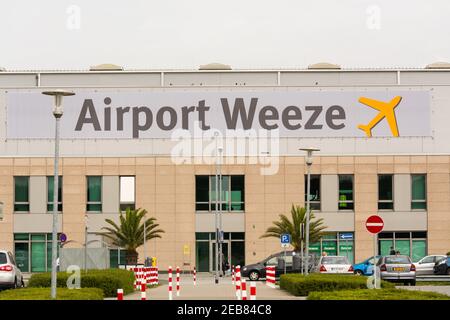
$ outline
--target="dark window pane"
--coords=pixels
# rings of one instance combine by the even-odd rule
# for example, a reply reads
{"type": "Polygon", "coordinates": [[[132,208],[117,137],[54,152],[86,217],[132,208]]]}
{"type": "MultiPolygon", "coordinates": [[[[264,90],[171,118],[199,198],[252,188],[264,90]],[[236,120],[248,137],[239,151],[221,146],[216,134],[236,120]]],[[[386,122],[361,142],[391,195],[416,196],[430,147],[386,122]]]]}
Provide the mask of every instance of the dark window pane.
{"type": "Polygon", "coordinates": [[[196,203],[196,211],[209,211],[209,204],[207,203],[196,203]]]}
{"type": "Polygon", "coordinates": [[[339,210],[354,210],[354,204],[353,202],[347,203],[349,202],[340,202],[339,205],[339,210]]]}
{"type": "Polygon", "coordinates": [[[408,232],[396,232],[395,234],[395,238],[398,239],[409,239],[410,237],[410,233],[408,232]]]}
{"type": "Polygon", "coordinates": [[[29,212],[29,205],[27,204],[18,204],[20,205],[15,204],[14,207],[14,211],[19,212],[29,212]]]}
{"type": "Polygon", "coordinates": [[[412,209],[416,209],[425,210],[426,208],[426,202],[412,202],[411,207],[412,209]]]}
{"type": "Polygon", "coordinates": [[[393,210],[393,203],[391,202],[379,202],[378,205],[378,209],[383,210],[393,210]]]}
{"type": "Polygon", "coordinates": [[[209,176],[196,176],[196,202],[208,202],[209,200],[209,176]]]}
{"type": "Polygon", "coordinates": [[[0,253],[0,264],[7,264],[8,262],[7,256],[6,253],[0,253]]]}
{"type": "Polygon", "coordinates": [[[194,235],[196,235],[196,240],[209,240],[209,233],[200,233],[198,232],[194,235]]]}
{"type": "Polygon", "coordinates": [[[15,186],[15,202],[28,202],[29,200],[29,177],[27,176],[22,176],[20,177],[16,177],[14,178],[15,186]]]}
{"type": "Polygon", "coordinates": [[[237,265],[241,265],[241,266],[245,265],[245,242],[241,241],[239,242],[233,241],[235,242],[231,242],[231,259],[230,264],[235,266],[237,265]]]}
{"type": "Polygon", "coordinates": [[[32,234],[31,236],[31,240],[34,241],[45,241],[46,239],[46,235],[44,234],[32,234]]]}
{"type": "Polygon", "coordinates": [[[88,178],[88,202],[100,202],[101,200],[101,177],[99,176],[91,176],[89,177],[88,178]]]}
{"type": "MultiPolygon", "coordinates": [[[[320,201],[320,175],[310,175],[310,201],[320,201]]],[[[305,175],[305,203],[307,199],[307,184],[308,186],[307,179],[307,175],[305,175]]]]}
{"type": "Polygon", "coordinates": [[[135,210],[135,204],[120,204],[120,210],[122,211],[126,211],[128,207],[129,208],[131,209],[129,210],[135,210]]]}
{"type": "Polygon", "coordinates": [[[379,200],[391,200],[393,199],[393,195],[392,190],[393,190],[392,185],[392,175],[379,175],[378,178],[378,184],[379,200]]]}
{"type": "Polygon", "coordinates": [[[393,233],[391,232],[381,232],[383,233],[379,233],[378,236],[379,239],[392,239],[393,237],[393,233]]]}
{"type": "Polygon", "coordinates": [[[413,175],[411,176],[412,184],[412,200],[425,200],[426,198],[426,179],[425,175],[413,175]]]}
{"type": "Polygon", "coordinates": [[[412,238],[427,238],[427,232],[412,232],[412,238]]]}
{"type": "Polygon", "coordinates": [[[102,211],[102,204],[87,204],[87,211],[91,211],[100,212],[102,211]]]}
{"type": "Polygon", "coordinates": [[[18,233],[14,234],[14,240],[27,240],[28,242],[29,238],[29,234],[27,233],[18,233]]]}
{"type": "Polygon", "coordinates": [[[209,253],[209,242],[196,242],[196,265],[199,272],[209,272],[209,258],[210,254],[209,253]]]}
{"type": "MultiPolygon", "coordinates": [[[[52,203],[53,202],[54,184],[54,177],[52,176],[48,176],[47,179],[47,201],[48,203],[52,203]]],[[[62,176],[59,176],[58,179],[58,202],[62,202],[62,176]]]]}
{"type": "Polygon", "coordinates": [[[234,232],[232,233],[231,234],[231,239],[236,240],[245,240],[245,233],[243,232],[234,232]]]}
{"type": "Polygon", "coordinates": [[[245,183],[244,176],[240,175],[242,176],[231,176],[231,201],[232,203],[239,202],[244,202],[245,188],[245,183]]]}
{"type": "Polygon", "coordinates": [[[353,200],[353,175],[339,175],[339,201],[346,201],[353,200]]]}
{"type": "Polygon", "coordinates": [[[29,260],[28,256],[29,252],[29,244],[27,243],[15,243],[15,257],[17,265],[22,272],[29,272],[29,260]]]}
{"type": "Polygon", "coordinates": [[[231,206],[231,210],[234,211],[244,211],[245,209],[244,204],[242,203],[232,203],[231,206]]]}
{"type": "Polygon", "coordinates": [[[310,209],[313,210],[320,211],[320,203],[317,203],[313,202],[311,203],[310,204],[310,209]]]}

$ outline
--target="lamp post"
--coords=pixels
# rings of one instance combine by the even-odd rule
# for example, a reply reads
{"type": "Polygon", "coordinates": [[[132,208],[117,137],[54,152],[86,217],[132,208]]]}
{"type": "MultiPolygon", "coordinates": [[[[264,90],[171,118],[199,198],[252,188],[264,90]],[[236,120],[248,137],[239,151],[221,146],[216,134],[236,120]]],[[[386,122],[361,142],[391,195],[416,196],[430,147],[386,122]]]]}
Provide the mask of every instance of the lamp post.
{"type": "Polygon", "coordinates": [[[219,256],[218,252],[219,248],[218,244],[219,240],[218,239],[219,235],[218,228],[218,205],[219,207],[218,198],[218,180],[219,176],[218,159],[218,147],[217,142],[218,136],[218,132],[215,132],[214,136],[215,136],[216,155],[216,159],[215,163],[216,165],[215,180],[215,241],[215,267],[214,265],[215,273],[215,284],[219,284],[219,279],[218,268],[219,262],[218,260],[219,256]]]}
{"type": "Polygon", "coordinates": [[[223,262],[223,247],[222,243],[223,241],[222,236],[223,232],[222,227],[222,179],[221,164],[223,147],[220,147],[217,149],[219,154],[218,165],[219,188],[219,216],[218,214],[219,222],[219,232],[218,230],[219,238],[219,266],[220,276],[222,276],[222,272],[225,270],[222,270],[223,262]]]}
{"type": "Polygon", "coordinates": [[[87,250],[88,240],[87,242],[88,236],[88,216],[89,215],[85,214],[85,238],[84,259],[84,269],[86,273],[87,271],[87,250]]]}
{"type": "Polygon", "coordinates": [[[144,266],[146,266],[147,257],[146,256],[146,251],[147,253],[146,248],[146,218],[144,214],[144,241],[143,245],[144,243],[144,249],[143,247],[144,253],[144,266]]]}
{"type": "Polygon", "coordinates": [[[308,275],[309,263],[309,247],[310,225],[310,169],[313,162],[312,159],[312,153],[315,151],[320,151],[320,149],[309,147],[311,148],[302,148],[299,150],[307,152],[306,160],[307,168],[307,188],[306,209],[306,213],[305,244],[305,257],[306,263],[303,264],[305,269],[304,272],[305,275],[308,275]]]}
{"type": "Polygon", "coordinates": [[[59,161],[59,151],[60,129],[60,120],[63,114],[62,100],[64,96],[71,96],[75,94],[74,92],[61,90],[56,90],[52,91],[45,91],[41,94],[52,96],[54,97],[54,103],[53,114],[55,118],[55,144],[54,167],[54,179],[53,184],[54,188],[53,193],[53,211],[52,234],[52,258],[51,281],[51,298],[56,299],[57,269],[57,245],[58,241],[57,237],[58,215],[58,191],[59,185],[58,180],[59,175],[58,171],[59,161]]]}

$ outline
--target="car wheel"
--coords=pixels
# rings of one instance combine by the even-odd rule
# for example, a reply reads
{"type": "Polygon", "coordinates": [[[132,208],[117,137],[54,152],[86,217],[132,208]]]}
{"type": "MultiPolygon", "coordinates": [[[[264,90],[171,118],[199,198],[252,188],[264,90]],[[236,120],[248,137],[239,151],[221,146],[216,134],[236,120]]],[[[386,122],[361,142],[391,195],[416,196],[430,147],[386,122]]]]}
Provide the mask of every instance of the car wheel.
{"type": "Polygon", "coordinates": [[[410,283],[411,286],[415,286],[416,284],[416,280],[412,280],[410,283]]]}
{"type": "Polygon", "coordinates": [[[354,273],[355,275],[359,276],[363,275],[363,272],[360,270],[355,270],[354,273]]]}
{"type": "Polygon", "coordinates": [[[22,276],[21,281],[21,287],[24,288],[25,288],[25,284],[22,276]]]}
{"type": "Polygon", "coordinates": [[[252,281],[257,281],[259,279],[260,275],[258,271],[251,271],[249,274],[249,279],[252,281]]]}
{"type": "Polygon", "coordinates": [[[17,278],[15,278],[13,286],[13,289],[17,289],[18,287],[17,278]]]}

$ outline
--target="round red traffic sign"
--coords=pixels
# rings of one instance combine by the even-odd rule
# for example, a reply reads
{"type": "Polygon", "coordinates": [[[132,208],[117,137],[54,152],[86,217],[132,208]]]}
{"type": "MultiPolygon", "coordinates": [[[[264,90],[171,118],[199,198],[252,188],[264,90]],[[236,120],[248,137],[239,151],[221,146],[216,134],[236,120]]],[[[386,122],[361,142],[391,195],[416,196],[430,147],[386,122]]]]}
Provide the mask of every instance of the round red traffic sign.
{"type": "Polygon", "coordinates": [[[371,215],[366,221],[366,229],[371,233],[376,234],[382,231],[384,226],[384,222],[382,218],[381,217],[376,215],[371,215]]]}

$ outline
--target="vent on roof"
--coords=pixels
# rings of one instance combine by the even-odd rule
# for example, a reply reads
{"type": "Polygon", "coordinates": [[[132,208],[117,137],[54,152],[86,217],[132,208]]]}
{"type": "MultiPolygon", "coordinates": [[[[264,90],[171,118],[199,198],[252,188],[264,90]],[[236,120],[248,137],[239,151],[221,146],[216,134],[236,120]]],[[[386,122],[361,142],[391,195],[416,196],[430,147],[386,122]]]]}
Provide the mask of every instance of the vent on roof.
{"type": "Polygon", "coordinates": [[[201,65],[199,68],[199,70],[232,70],[231,66],[229,65],[218,63],[209,63],[211,64],[201,65]]]}
{"type": "Polygon", "coordinates": [[[308,69],[341,69],[341,67],[339,65],[335,64],[333,64],[325,62],[322,62],[314,64],[308,66],[308,69]]]}
{"type": "Polygon", "coordinates": [[[450,69],[450,63],[446,62],[436,62],[431,64],[430,64],[426,66],[426,69],[450,69]]]}
{"type": "Polygon", "coordinates": [[[117,65],[111,64],[101,64],[99,65],[90,67],[90,71],[123,71],[123,67],[117,65]]]}
{"type": "Polygon", "coordinates": [[[4,72],[7,70],[5,68],[1,67],[0,68],[0,72],[4,72]]]}

